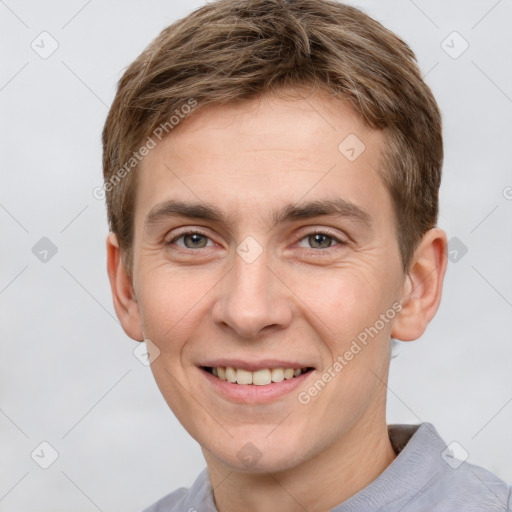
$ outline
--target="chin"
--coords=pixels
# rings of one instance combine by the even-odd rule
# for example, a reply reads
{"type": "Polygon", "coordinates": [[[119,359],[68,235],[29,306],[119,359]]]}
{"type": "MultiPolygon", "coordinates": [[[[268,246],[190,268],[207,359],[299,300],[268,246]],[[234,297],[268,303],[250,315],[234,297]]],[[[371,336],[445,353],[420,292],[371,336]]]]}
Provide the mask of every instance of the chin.
{"type": "Polygon", "coordinates": [[[225,444],[212,448],[208,448],[209,452],[233,471],[255,474],[262,473],[273,473],[288,470],[298,465],[305,458],[304,449],[304,438],[296,440],[289,435],[286,436],[286,441],[279,439],[271,440],[272,434],[268,437],[268,429],[265,433],[258,436],[241,436],[230,440],[229,444],[225,444]],[[299,447],[302,451],[298,452],[299,447]]]}
{"type": "Polygon", "coordinates": [[[263,474],[283,472],[292,469],[298,465],[296,454],[289,453],[291,454],[271,454],[261,454],[261,456],[258,460],[243,462],[236,458],[235,459],[223,460],[224,464],[234,471],[251,474],[263,474]]]}

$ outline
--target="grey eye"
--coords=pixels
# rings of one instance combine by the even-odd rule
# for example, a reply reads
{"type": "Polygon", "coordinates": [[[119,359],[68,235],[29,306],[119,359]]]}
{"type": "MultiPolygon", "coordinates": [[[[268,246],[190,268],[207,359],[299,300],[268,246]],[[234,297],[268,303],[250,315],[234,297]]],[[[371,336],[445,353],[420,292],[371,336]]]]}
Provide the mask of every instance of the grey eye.
{"type": "MultiPolygon", "coordinates": [[[[188,233],[184,233],[173,239],[170,244],[176,243],[178,246],[183,247],[189,249],[194,249],[207,247],[209,241],[211,242],[209,238],[205,235],[201,233],[190,232],[188,233]],[[178,241],[183,239],[183,243],[177,243],[178,241]]],[[[208,245],[213,245],[213,242],[208,245]]]]}
{"type": "Polygon", "coordinates": [[[326,248],[330,247],[333,240],[329,235],[323,234],[318,233],[318,234],[309,235],[308,238],[308,242],[315,248],[326,248]]]}

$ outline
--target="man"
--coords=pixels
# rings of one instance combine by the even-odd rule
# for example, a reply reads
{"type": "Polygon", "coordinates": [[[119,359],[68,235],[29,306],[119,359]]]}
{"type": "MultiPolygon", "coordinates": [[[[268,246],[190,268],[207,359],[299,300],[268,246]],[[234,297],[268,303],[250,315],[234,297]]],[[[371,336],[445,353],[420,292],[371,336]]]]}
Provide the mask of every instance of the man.
{"type": "Polygon", "coordinates": [[[146,342],[156,383],[176,417],[201,446],[207,466],[190,489],[181,489],[163,498],[147,511],[367,511],[510,511],[510,487],[484,469],[468,464],[447,464],[446,447],[431,424],[391,426],[386,425],[386,391],[392,339],[407,341],[419,338],[438,309],[446,266],[446,234],[436,226],[443,153],[440,112],[407,44],[353,6],[320,0],[222,0],[210,3],[164,30],[124,73],[103,131],[105,188],[111,232],[107,240],[108,270],[116,312],[128,337],[146,342]]]}

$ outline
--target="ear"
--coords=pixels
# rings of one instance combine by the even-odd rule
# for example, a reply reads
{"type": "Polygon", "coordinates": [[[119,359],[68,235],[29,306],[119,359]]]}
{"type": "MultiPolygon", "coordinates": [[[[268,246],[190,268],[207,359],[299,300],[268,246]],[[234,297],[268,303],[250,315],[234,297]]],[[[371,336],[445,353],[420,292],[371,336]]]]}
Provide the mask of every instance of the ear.
{"type": "Polygon", "coordinates": [[[124,331],[128,336],[136,341],[143,341],[144,337],[142,331],[137,301],[134,294],[132,280],[125,268],[121,255],[120,248],[115,234],[110,232],[106,240],[107,252],[107,269],[113,298],[113,302],[117,317],[120,321],[124,331]]]}
{"type": "Polygon", "coordinates": [[[443,282],[447,266],[447,240],[446,233],[437,227],[425,233],[413,256],[409,271],[406,276],[401,300],[402,309],[396,317],[391,333],[391,337],[403,341],[410,341],[418,339],[424,332],[428,324],[437,312],[441,299],[443,282]]]}

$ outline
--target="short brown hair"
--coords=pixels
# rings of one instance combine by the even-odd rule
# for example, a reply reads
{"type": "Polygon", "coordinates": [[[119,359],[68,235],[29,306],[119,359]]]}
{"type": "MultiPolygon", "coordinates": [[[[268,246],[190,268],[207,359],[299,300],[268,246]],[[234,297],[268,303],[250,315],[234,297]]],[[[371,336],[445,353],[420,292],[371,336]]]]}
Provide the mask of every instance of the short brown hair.
{"type": "Polygon", "coordinates": [[[347,101],[370,128],[383,130],[387,143],[380,173],[392,198],[396,219],[396,231],[404,271],[408,271],[414,250],[426,231],[436,226],[443,154],[441,115],[432,93],[423,80],[414,54],[405,42],[359,9],[329,0],[219,0],[207,4],[166,28],[127,69],[121,78],[103,130],[103,173],[110,230],[117,235],[126,268],[131,274],[133,262],[134,209],[136,188],[135,173],[129,171],[138,165],[133,156],[155,130],[192,99],[198,107],[254,98],[262,94],[311,86],[347,101]],[[132,159],[132,166],[125,166],[132,159]]]}

